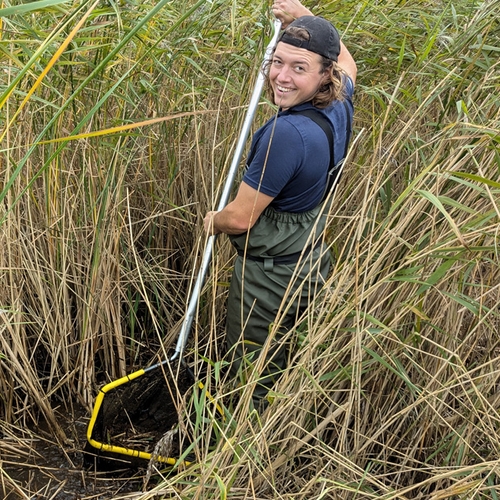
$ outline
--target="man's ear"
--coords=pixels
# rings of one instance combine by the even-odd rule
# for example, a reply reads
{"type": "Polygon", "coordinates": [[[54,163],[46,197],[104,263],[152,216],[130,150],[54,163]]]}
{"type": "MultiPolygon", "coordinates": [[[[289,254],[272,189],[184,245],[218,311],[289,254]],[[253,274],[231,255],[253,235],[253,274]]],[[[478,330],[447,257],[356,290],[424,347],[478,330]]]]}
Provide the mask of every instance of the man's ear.
{"type": "Polygon", "coordinates": [[[320,81],[319,88],[321,88],[330,83],[331,81],[331,77],[330,73],[327,68],[327,70],[323,71],[320,81]]]}
{"type": "Polygon", "coordinates": [[[321,78],[320,85],[321,86],[325,85],[331,82],[331,66],[326,67],[328,68],[324,68],[321,74],[321,78]]]}

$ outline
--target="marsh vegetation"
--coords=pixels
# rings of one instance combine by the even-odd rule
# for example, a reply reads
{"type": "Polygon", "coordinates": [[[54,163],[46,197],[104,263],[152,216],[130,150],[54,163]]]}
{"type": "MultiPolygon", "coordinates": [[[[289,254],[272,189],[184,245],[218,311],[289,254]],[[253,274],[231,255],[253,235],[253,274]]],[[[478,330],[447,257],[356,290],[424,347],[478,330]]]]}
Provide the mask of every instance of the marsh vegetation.
{"type": "MultiPolygon", "coordinates": [[[[227,285],[234,255],[226,238],[219,239],[185,356],[216,401],[228,403],[226,419],[218,418],[204,391],[195,391],[179,405],[179,433],[186,438],[193,465],[175,467],[127,494],[107,483],[111,498],[327,499],[498,498],[500,491],[500,271],[499,267],[500,177],[500,1],[492,0],[353,2],[325,0],[313,10],[336,23],[358,64],[354,134],[344,175],[329,216],[328,239],[335,261],[325,291],[296,325],[290,366],[275,389],[274,401],[263,415],[247,415],[253,379],[237,391],[225,377],[221,355],[227,285]]],[[[201,221],[206,211],[216,206],[271,27],[268,3],[215,1],[46,1],[28,3],[3,1],[1,13],[0,148],[0,426],[0,485],[20,498],[32,498],[35,484],[8,473],[8,463],[27,463],[37,450],[32,437],[41,435],[68,455],[83,445],[62,414],[85,424],[99,386],[167,356],[176,338],[205,241],[201,221]]],[[[274,112],[264,96],[254,123],[255,127],[274,112]]],[[[42,498],[64,498],[55,478],[42,498]]]]}

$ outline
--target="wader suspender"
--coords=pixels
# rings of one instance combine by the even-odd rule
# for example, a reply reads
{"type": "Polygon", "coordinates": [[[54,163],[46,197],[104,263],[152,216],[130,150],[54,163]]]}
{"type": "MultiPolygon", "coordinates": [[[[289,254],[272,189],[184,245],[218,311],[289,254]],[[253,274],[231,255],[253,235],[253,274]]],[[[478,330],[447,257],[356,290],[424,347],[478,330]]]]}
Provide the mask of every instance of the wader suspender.
{"type": "Polygon", "coordinates": [[[338,171],[346,157],[351,133],[351,114],[346,101],[344,100],[343,102],[346,113],[346,137],[344,154],[341,160],[336,164],[334,164],[334,140],[332,127],[328,119],[319,111],[315,109],[310,109],[294,111],[290,111],[291,114],[300,114],[306,116],[316,123],[324,132],[328,140],[330,148],[330,163],[328,171],[327,181],[321,203],[325,200],[331,190],[340,180],[340,175],[334,176],[335,172],[338,171]]]}

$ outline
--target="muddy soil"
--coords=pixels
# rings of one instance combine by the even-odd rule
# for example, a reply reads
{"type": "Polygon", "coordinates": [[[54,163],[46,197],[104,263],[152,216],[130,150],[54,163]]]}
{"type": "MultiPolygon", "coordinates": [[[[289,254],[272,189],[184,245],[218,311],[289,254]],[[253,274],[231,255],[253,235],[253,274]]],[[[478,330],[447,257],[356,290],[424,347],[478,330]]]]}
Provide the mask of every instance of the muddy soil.
{"type": "MultiPolygon", "coordinates": [[[[154,484],[155,478],[149,479],[147,469],[149,462],[143,459],[130,460],[127,456],[118,454],[104,454],[87,445],[86,435],[90,415],[84,410],[76,408],[71,416],[64,411],[59,412],[61,425],[71,442],[62,446],[54,441],[50,429],[41,424],[34,429],[22,431],[16,428],[16,432],[0,430],[0,498],[7,500],[29,499],[34,500],[117,500],[121,498],[133,498],[143,490],[145,478],[154,484]]],[[[169,429],[176,424],[178,417],[171,396],[178,397],[157,376],[149,375],[138,382],[105,397],[107,413],[98,417],[99,438],[120,446],[131,447],[151,453],[155,445],[169,429]]],[[[176,383],[185,392],[191,386],[192,380],[184,374],[176,383]]]]}
{"type": "Polygon", "coordinates": [[[142,491],[144,471],[127,467],[121,470],[117,469],[111,473],[84,467],[84,458],[85,434],[88,417],[83,415],[72,422],[65,422],[66,432],[73,442],[69,445],[62,446],[53,441],[44,429],[26,431],[21,435],[4,435],[0,441],[0,498],[7,500],[29,499],[34,500],[78,500],[89,499],[98,500],[117,499],[126,493],[142,491]]]}

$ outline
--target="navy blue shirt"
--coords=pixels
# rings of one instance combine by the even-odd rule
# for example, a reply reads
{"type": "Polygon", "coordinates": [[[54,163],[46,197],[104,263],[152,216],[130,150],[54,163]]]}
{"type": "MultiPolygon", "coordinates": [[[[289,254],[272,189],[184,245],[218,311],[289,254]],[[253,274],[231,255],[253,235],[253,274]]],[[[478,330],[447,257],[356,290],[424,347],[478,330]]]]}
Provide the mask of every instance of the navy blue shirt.
{"type": "MultiPolygon", "coordinates": [[[[280,111],[277,116],[272,118],[256,132],[253,138],[250,155],[251,161],[243,178],[244,182],[256,190],[274,198],[270,206],[279,211],[296,213],[310,210],[320,203],[326,186],[328,168],[330,164],[330,149],[327,137],[323,130],[308,117],[298,114],[290,114],[286,111],[280,111]]],[[[343,102],[336,101],[321,111],[332,124],[334,140],[335,164],[343,158],[346,147],[347,123],[349,118],[343,102]]],[[[352,96],[355,89],[351,79],[346,77],[346,102],[350,109],[350,118],[353,114],[352,96]]],[[[309,102],[291,108],[295,111],[311,108],[318,110],[309,102]]]]}

